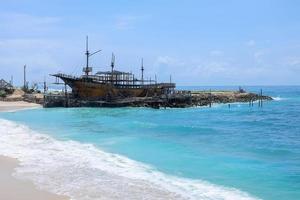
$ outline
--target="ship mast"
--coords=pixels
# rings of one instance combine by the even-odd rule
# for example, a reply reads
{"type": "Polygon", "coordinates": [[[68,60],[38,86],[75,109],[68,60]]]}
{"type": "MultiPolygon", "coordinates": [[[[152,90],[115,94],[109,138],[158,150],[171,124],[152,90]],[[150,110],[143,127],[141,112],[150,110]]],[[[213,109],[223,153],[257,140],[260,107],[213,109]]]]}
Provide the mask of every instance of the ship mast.
{"type": "Polygon", "coordinates": [[[86,54],[86,64],[85,73],[87,76],[90,70],[89,69],[89,58],[90,54],[88,48],[88,36],[86,36],[86,51],[85,56],[86,54]]]}
{"type": "Polygon", "coordinates": [[[115,62],[115,58],[114,53],[112,53],[111,66],[111,82],[113,85],[113,75],[115,62]]]}
{"type": "Polygon", "coordinates": [[[101,51],[101,50],[96,51],[92,53],[89,52],[88,41],[88,36],[86,36],[86,54],[85,52],[86,58],[86,66],[83,70],[83,73],[84,71],[85,75],[89,75],[89,72],[92,72],[92,67],[89,67],[89,57],[90,57],[95,54],[101,51]]]}
{"type": "Polygon", "coordinates": [[[144,71],[143,62],[143,58],[142,58],[141,62],[141,66],[142,78],[141,76],[142,86],[144,83],[144,71]]]}

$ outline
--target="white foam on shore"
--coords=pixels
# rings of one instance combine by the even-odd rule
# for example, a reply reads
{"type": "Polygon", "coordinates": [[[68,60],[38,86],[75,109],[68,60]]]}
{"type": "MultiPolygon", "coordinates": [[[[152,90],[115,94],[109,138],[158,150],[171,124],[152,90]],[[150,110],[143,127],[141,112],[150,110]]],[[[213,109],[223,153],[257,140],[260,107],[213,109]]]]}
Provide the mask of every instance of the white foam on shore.
{"type": "Polygon", "coordinates": [[[156,170],[151,167],[119,155],[105,152],[89,144],[84,144],[73,141],[58,141],[46,135],[38,133],[30,129],[26,126],[9,121],[0,119],[0,154],[19,159],[20,165],[16,170],[15,177],[28,180],[33,182],[42,189],[62,195],[68,195],[74,200],[123,199],[137,200],[146,199],[174,199],[217,200],[244,200],[257,199],[248,194],[233,188],[219,186],[200,180],[194,180],[167,175],[156,170]]]}

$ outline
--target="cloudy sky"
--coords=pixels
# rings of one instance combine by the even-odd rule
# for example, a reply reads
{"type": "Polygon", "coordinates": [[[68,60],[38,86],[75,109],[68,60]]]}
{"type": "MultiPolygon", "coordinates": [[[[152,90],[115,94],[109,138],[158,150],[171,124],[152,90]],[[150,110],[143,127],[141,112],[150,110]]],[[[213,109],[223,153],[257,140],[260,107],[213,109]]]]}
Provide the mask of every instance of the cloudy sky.
{"type": "Polygon", "coordinates": [[[10,79],[14,75],[14,83],[21,84],[23,65],[27,65],[29,80],[39,82],[45,78],[50,82],[54,80],[47,75],[60,71],[76,75],[80,75],[85,62],[84,52],[85,48],[85,36],[89,34],[91,51],[101,49],[101,53],[91,57],[91,64],[94,68],[94,72],[108,69],[111,53],[114,52],[116,56],[116,68],[120,70],[131,71],[139,75],[140,61],[144,57],[144,62],[146,77],[153,77],[157,74],[159,81],[168,81],[170,73],[178,85],[300,85],[300,1],[292,0],[229,0],[225,1],[213,0],[187,0],[183,1],[165,0],[132,1],[126,0],[105,1],[97,0],[53,0],[49,1],[27,0],[0,0],[0,78],[10,79]]]}

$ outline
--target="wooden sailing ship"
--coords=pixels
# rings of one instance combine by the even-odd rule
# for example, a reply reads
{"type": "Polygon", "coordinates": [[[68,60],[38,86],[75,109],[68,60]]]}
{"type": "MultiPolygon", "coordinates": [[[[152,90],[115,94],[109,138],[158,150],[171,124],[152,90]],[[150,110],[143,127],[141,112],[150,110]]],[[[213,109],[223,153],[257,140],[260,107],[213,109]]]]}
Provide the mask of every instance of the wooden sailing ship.
{"type": "Polygon", "coordinates": [[[89,66],[89,58],[97,53],[101,51],[101,50],[91,53],[89,52],[88,45],[88,37],[86,40],[86,65],[83,69],[84,74],[79,77],[69,75],[61,73],[51,75],[63,80],[65,84],[69,86],[72,90],[72,94],[74,98],[82,99],[95,100],[99,100],[104,99],[106,100],[118,98],[137,97],[148,97],[159,96],[170,93],[175,89],[175,83],[170,82],[168,83],[159,83],[155,80],[151,80],[144,79],[144,72],[143,59],[141,65],[141,78],[139,79],[135,77],[133,73],[119,71],[115,70],[115,57],[112,53],[111,67],[111,71],[102,71],[92,74],[92,67],[89,66]]]}

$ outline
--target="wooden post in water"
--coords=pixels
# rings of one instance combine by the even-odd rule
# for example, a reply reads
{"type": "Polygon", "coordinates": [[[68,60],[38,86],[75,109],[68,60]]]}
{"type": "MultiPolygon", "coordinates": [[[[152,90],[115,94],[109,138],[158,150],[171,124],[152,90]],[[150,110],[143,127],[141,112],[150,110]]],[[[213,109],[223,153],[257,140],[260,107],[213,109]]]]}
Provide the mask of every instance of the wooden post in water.
{"type": "Polygon", "coordinates": [[[262,90],[262,88],[260,92],[260,93],[261,107],[263,107],[263,100],[262,93],[263,95],[262,90]]]}
{"type": "Polygon", "coordinates": [[[260,92],[258,95],[258,107],[260,107],[260,92]]]}
{"type": "Polygon", "coordinates": [[[262,102],[263,104],[262,99],[262,89],[260,89],[260,91],[258,101],[258,107],[262,107],[262,102]]]}
{"type": "Polygon", "coordinates": [[[210,88],[209,99],[209,106],[211,109],[212,103],[212,97],[211,90],[210,88]]]}

